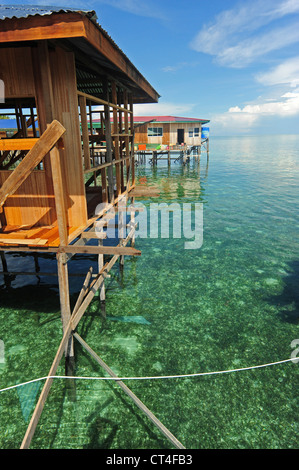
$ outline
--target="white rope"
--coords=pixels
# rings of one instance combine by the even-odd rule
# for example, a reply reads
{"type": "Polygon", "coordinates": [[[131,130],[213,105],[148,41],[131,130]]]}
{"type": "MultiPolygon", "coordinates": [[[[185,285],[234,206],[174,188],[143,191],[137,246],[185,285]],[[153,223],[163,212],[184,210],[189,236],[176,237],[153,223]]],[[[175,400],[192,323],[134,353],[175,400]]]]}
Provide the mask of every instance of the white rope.
{"type": "Polygon", "coordinates": [[[261,368],[267,367],[289,362],[297,363],[299,358],[292,358],[276,362],[242,368],[226,370],[200,373],[178,375],[158,376],[136,377],[95,377],[73,376],[47,376],[31,380],[30,381],[18,384],[2,389],[0,389],[0,393],[6,391],[22,386],[39,381],[50,379],[65,379],[88,380],[110,380],[114,381],[135,380],[148,380],[167,379],[186,378],[212,375],[228,373],[236,372],[261,368]]]}

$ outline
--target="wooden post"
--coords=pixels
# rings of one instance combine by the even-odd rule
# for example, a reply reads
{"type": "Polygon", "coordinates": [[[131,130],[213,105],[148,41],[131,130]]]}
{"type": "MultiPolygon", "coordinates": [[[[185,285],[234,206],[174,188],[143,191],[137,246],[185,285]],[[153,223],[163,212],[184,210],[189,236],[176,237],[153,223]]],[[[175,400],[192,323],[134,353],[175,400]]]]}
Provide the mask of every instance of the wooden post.
{"type": "Polygon", "coordinates": [[[7,262],[6,260],[4,251],[0,251],[0,257],[2,262],[3,272],[7,274],[4,274],[4,282],[6,287],[11,287],[11,280],[10,276],[8,272],[8,267],[7,262]]]}
{"type": "Polygon", "coordinates": [[[62,178],[60,159],[59,151],[57,147],[54,147],[50,152],[51,167],[52,173],[53,186],[54,190],[56,211],[58,227],[60,242],[60,244],[64,246],[68,244],[68,231],[67,210],[65,202],[64,193],[64,186],[62,178]]]}
{"type": "Polygon", "coordinates": [[[91,168],[90,161],[89,137],[88,123],[87,119],[86,106],[86,97],[82,96],[79,96],[79,101],[81,120],[82,133],[83,147],[84,165],[86,170],[91,168]]]}
{"type": "MultiPolygon", "coordinates": [[[[125,192],[124,170],[124,166],[123,161],[120,165],[121,179],[121,192],[125,192]]],[[[120,136],[123,132],[122,125],[123,127],[122,120],[122,113],[121,109],[118,109],[118,132],[120,136]]],[[[122,137],[120,137],[119,140],[119,154],[121,160],[123,156],[123,144],[122,137]]],[[[118,106],[122,107],[121,106],[122,102],[121,94],[121,92],[119,89],[118,94],[118,106]]]]}
{"type": "Polygon", "coordinates": [[[170,154],[170,150],[168,150],[168,164],[169,168],[171,165],[170,154]]]}
{"type": "Polygon", "coordinates": [[[132,92],[129,97],[130,111],[131,111],[130,118],[130,123],[131,143],[131,165],[132,171],[131,169],[132,177],[132,187],[134,187],[136,182],[135,177],[135,150],[134,146],[135,136],[134,124],[133,105],[133,101],[132,92]]]}
{"type": "Polygon", "coordinates": [[[186,149],[182,151],[183,155],[183,164],[185,165],[187,160],[187,156],[186,149]]]}
{"type": "MultiPolygon", "coordinates": [[[[120,164],[116,164],[115,167],[116,176],[116,180],[117,196],[119,196],[120,195],[122,190],[121,185],[121,171],[120,164]]],[[[114,140],[114,145],[115,159],[116,161],[120,159],[120,140],[118,135],[115,135],[114,140]]],[[[114,134],[118,134],[118,116],[117,109],[113,107],[113,130],[114,134]]],[[[117,95],[116,84],[114,81],[111,83],[112,89],[112,100],[113,104],[117,105],[117,95]]]]}
{"type": "MultiPolygon", "coordinates": [[[[105,127],[106,149],[106,153],[107,163],[112,163],[112,141],[111,130],[110,111],[110,107],[106,104],[104,105],[105,121],[105,127]]],[[[114,202],[114,188],[113,173],[113,169],[112,165],[108,167],[108,180],[109,198],[109,202],[114,202]]],[[[108,80],[104,78],[103,83],[104,97],[107,102],[109,102],[108,80]]]]}
{"type": "MultiPolygon", "coordinates": [[[[124,117],[125,145],[125,155],[126,157],[130,156],[130,148],[129,135],[129,131],[128,112],[124,112],[124,117]]],[[[129,190],[130,188],[130,170],[131,164],[130,159],[126,159],[126,189],[129,190]]],[[[124,90],[124,108],[128,110],[128,95],[127,90],[124,90]]]]}
{"type": "MultiPolygon", "coordinates": [[[[101,312],[104,319],[106,319],[106,313],[105,298],[106,300],[105,292],[105,288],[104,277],[102,282],[99,288],[99,292],[101,308],[101,312]]],[[[99,253],[98,258],[98,272],[100,273],[102,270],[104,266],[104,255],[99,253]]],[[[103,245],[103,240],[99,238],[98,243],[99,247],[103,245]]],[[[103,226],[100,231],[104,233],[103,228],[103,226]]]]}
{"type": "MultiPolygon", "coordinates": [[[[69,323],[71,316],[69,292],[68,267],[67,266],[66,255],[63,253],[57,253],[57,264],[58,272],[59,288],[60,302],[61,312],[61,316],[63,328],[64,334],[69,323]]],[[[65,354],[66,358],[70,358],[74,356],[73,341],[71,335],[65,347],[65,354]]],[[[67,363],[66,366],[67,369],[67,363]]]]}
{"type": "MultiPolygon", "coordinates": [[[[135,226],[135,211],[131,210],[131,217],[130,219],[132,226],[135,226]]],[[[134,247],[135,245],[135,230],[134,232],[131,239],[131,246],[134,247]]],[[[135,198],[131,198],[131,203],[134,207],[135,198]]]]}

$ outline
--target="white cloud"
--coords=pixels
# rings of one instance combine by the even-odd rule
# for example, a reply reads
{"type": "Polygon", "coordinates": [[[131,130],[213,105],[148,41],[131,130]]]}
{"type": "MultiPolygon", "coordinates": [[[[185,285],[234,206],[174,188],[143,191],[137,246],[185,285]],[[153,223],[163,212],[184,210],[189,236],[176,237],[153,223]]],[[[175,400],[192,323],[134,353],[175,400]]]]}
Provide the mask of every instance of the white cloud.
{"type": "Polygon", "coordinates": [[[299,0],[256,0],[251,2],[245,2],[233,9],[224,11],[220,13],[212,24],[208,25],[204,25],[192,42],[190,46],[197,51],[213,55],[221,65],[232,67],[243,67],[251,63],[258,57],[260,57],[272,51],[277,50],[292,44],[299,42],[299,21],[292,20],[293,22],[287,26],[278,27],[271,25],[274,21],[291,14],[299,13],[299,0]],[[267,32],[262,32],[258,30],[263,26],[267,26],[267,32]]]}
{"type": "Polygon", "coordinates": [[[164,102],[158,102],[160,103],[138,104],[134,104],[134,115],[138,116],[169,115],[176,116],[180,116],[188,113],[187,116],[195,105],[189,104],[184,104],[164,102]]]}
{"type": "Polygon", "coordinates": [[[235,46],[228,47],[218,54],[218,60],[220,64],[236,68],[244,67],[255,61],[258,58],[270,52],[277,50],[295,43],[299,42],[299,22],[297,22],[292,25],[274,29],[266,33],[241,41],[235,46]]]}
{"type": "MultiPolygon", "coordinates": [[[[299,114],[299,93],[293,93],[291,94],[287,93],[282,95],[280,101],[267,102],[260,104],[253,104],[244,106],[239,112],[243,113],[247,113],[253,115],[273,115],[282,117],[285,116],[291,116],[299,114]]],[[[233,112],[230,109],[229,112],[233,112]]]]}
{"type": "Polygon", "coordinates": [[[211,118],[211,124],[214,130],[230,130],[237,133],[244,133],[249,132],[252,128],[257,122],[260,116],[248,113],[243,113],[240,109],[240,111],[228,112],[216,115],[211,118]]]}
{"type": "Polygon", "coordinates": [[[292,87],[295,87],[299,85],[299,56],[286,60],[268,72],[259,74],[256,77],[257,81],[265,85],[271,86],[276,85],[288,85],[292,87]]]}
{"type": "Polygon", "coordinates": [[[238,106],[230,107],[227,112],[212,117],[211,122],[216,124],[216,126],[226,129],[230,127],[240,132],[248,132],[255,126],[261,122],[262,118],[269,116],[280,117],[289,117],[299,115],[299,88],[298,91],[283,94],[278,100],[273,100],[260,103],[247,104],[242,109],[238,106]]]}
{"type": "Polygon", "coordinates": [[[140,16],[151,17],[156,18],[165,19],[165,15],[162,11],[160,7],[161,7],[161,2],[159,4],[149,0],[97,0],[96,4],[106,4],[112,7],[134,14],[140,16]]]}
{"type": "Polygon", "coordinates": [[[175,72],[181,69],[185,69],[191,67],[197,66],[198,65],[198,61],[194,61],[196,62],[179,62],[179,63],[175,65],[167,66],[163,67],[162,70],[164,72],[175,72]]]}

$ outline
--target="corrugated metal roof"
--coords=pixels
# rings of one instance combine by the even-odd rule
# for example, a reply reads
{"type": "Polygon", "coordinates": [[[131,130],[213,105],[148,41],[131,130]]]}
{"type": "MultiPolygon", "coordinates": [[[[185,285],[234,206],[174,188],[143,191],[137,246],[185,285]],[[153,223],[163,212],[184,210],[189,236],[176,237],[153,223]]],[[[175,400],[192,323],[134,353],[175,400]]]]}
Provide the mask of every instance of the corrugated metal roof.
{"type": "Polygon", "coordinates": [[[1,4],[0,7],[0,19],[2,20],[10,18],[25,18],[30,16],[39,15],[39,16],[50,15],[55,12],[80,12],[95,20],[97,19],[96,13],[94,11],[86,10],[74,9],[66,7],[45,6],[25,5],[5,5],[1,4]]]}

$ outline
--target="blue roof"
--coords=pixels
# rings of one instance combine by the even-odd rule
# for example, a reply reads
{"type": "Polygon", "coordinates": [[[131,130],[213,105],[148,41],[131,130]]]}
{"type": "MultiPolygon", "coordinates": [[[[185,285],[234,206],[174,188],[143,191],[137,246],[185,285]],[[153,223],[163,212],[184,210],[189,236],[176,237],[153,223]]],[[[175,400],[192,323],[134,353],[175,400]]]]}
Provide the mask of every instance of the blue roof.
{"type": "Polygon", "coordinates": [[[38,16],[50,15],[55,12],[77,12],[79,11],[83,13],[88,14],[94,19],[96,19],[96,15],[94,11],[86,10],[75,9],[66,7],[58,6],[49,6],[27,5],[13,5],[5,4],[7,5],[0,4],[0,20],[16,17],[17,18],[25,18],[29,16],[40,15],[38,16]]]}

